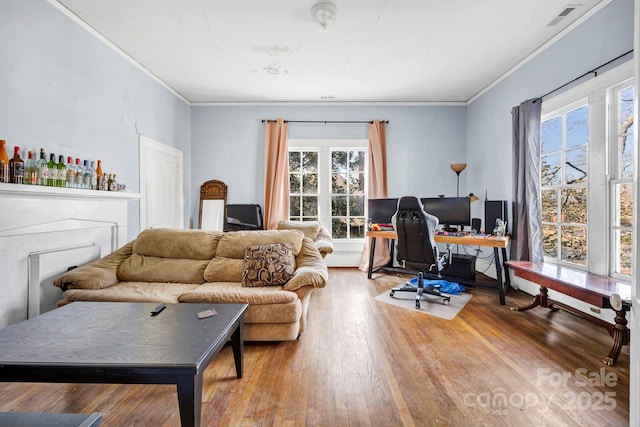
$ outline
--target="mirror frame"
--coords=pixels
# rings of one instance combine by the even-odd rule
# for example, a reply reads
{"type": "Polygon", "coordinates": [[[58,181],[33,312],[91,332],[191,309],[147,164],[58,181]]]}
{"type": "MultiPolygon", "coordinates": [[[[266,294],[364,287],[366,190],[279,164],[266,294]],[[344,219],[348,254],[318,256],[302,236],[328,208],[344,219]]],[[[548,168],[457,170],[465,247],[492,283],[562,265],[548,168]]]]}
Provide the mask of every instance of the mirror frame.
{"type": "Polygon", "coordinates": [[[202,184],[200,188],[199,218],[198,223],[198,228],[201,229],[202,223],[203,202],[206,200],[221,200],[224,202],[223,215],[223,219],[222,223],[223,227],[222,231],[226,230],[227,202],[227,186],[224,182],[217,180],[209,180],[202,184]]]}

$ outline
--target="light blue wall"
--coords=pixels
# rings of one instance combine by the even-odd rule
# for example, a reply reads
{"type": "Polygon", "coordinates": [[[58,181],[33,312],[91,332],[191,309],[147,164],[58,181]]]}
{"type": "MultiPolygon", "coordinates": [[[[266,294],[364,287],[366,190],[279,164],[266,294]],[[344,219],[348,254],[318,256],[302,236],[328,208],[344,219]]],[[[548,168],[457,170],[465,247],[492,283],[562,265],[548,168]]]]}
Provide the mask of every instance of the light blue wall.
{"type": "MultiPolygon", "coordinates": [[[[190,106],[174,95],[44,0],[1,0],[0,5],[0,139],[6,139],[10,149],[19,144],[23,150],[45,148],[45,152],[94,160],[102,159],[104,172],[116,173],[121,183],[125,183],[130,191],[139,192],[138,159],[138,135],[142,134],[183,151],[187,171],[190,163],[190,106]]],[[[135,237],[139,230],[139,203],[134,201],[130,203],[129,224],[129,238],[135,237]]],[[[188,174],[185,178],[185,195],[189,198],[191,185],[188,174]]],[[[191,214],[185,207],[185,219],[191,214]]]]}
{"type": "MultiPolygon", "coordinates": [[[[192,109],[192,200],[193,222],[197,225],[197,193],[199,185],[208,179],[219,179],[228,184],[228,203],[258,203],[264,206],[263,194],[264,170],[263,158],[264,130],[263,119],[361,121],[368,121],[374,119],[389,120],[387,127],[388,182],[390,198],[410,194],[427,197],[442,194],[454,197],[456,190],[456,177],[449,167],[451,163],[464,162],[466,158],[466,106],[319,106],[278,106],[196,107],[192,109]]],[[[289,139],[368,139],[368,124],[315,124],[289,123],[289,139]]],[[[465,195],[466,189],[462,179],[460,193],[465,195]]]]}
{"type": "MultiPolygon", "coordinates": [[[[526,99],[537,98],[556,88],[626,52],[633,49],[633,0],[614,0],[599,12],[545,50],[468,106],[467,144],[468,182],[482,183],[482,197],[486,188],[490,199],[512,200],[512,152],[511,109],[526,99]]],[[[625,60],[632,59],[630,54],[625,60]]]]}

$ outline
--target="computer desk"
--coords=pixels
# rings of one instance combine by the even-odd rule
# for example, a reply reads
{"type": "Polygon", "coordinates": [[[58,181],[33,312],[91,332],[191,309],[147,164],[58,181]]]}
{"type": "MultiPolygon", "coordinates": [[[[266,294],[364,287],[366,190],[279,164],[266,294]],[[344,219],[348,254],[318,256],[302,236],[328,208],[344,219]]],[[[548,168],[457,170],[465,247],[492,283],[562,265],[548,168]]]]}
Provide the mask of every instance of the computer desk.
{"type": "MultiPolygon", "coordinates": [[[[434,236],[436,243],[451,244],[456,244],[470,246],[492,247],[494,251],[494,259],[497,279],[495,283],[478,282],[454,277],[442,276],[463,284],[498,287],[500,305],[505,305],[505,294],[510,285],[510,280],[507,268],[504,263],[507,259],[506,249],[510,243],[510,237],[483,236],[469,235],[458,236],[438,234],[434,236]],[[503,268],[504,270],[504,280],[503,277],[503,268]]],[[[394,271],[398,272],[404,270],[398,268],[392,267],[392,265],[380,267],[374,270],[373,265],[376,241],[377,238],[381,238],[394,240],[398,237],[395,231],[367,231],[366,236],[372,238],[369,257],[368,278],[371,279],[373,272],[381,270],[394,271]]],[[[391,247],[391,263],[393,263],[393,258],[394,244],[391,247]]]]}

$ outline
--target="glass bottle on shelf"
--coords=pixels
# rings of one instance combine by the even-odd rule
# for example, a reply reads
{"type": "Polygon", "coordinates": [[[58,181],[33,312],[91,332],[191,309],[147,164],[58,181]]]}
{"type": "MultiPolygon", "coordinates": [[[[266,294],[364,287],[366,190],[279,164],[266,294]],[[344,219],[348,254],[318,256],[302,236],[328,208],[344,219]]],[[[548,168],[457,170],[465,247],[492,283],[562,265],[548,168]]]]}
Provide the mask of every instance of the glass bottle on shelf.
{"type": "Polygon", "coordinates": [[[101,160],[97,160],[96,174],[96,184],[95,189],[100,190],[102,189],[102,180],[103,174],[101,160]]]}
{"type": "Polygon", "coordinates": [[[118,186],[116,174],[113,174],[109,188],[110,191],[118,191],[118,186]]]}
{"type": "Polygon", "coordinates": [[[55,155],[54,153],[50,153],[50,158],[48,164],[48,171],[47,186],[55,186],[56,184],[58,172],[57,168],[57,164],[55,160],[55,155]]]}
{"type": "Polygon", "coordinates": [[[31,185],[37,185],[38,177],[38,170],[34,159],[34,155],[33,151],[29,150],[28,153],[28,157],[27,161],[25,165],[24,174],[24,184],[31,185]]]}
{"type": "Polygon", "coordinates": [[[9,162],[9,168],[10,182],[17,184],[22,184],[24,179],[24,161],[20,157],[20,147],[15,145],[14,150],[14,156],[9,162]]]}
{"type": "Polygon", "coordinates": [[[66,176],[66,187],[69,188],[75,188],[75,169],[73,163],[73,158],[70,156],[67,157],[66,176]]]}
{"type": "Polygon", "coordinates": [[[107,185],[107,190],[111,191],[112,189],[111,190],[113,179],[113,178],[112,174],[108,174],[107,185]]]}
{"type": "Polygon", "coordinates": [[[79,189],[83,188],[83,169],[79,158],[75,158],[75,176],[74,180],[75,184],[75,188],[79,189]]]}
{"type": "Polygon", "coordinates": [[[48,165],[46,159],[44,148],[40,148],[40,157],[37,162],[38,174],[38,180],[37,184],[39,185],[46,186],[49,174],[48,165]]]}
{"type": "Polygon", "coordinates": [[[84,160],[83,167],[83,188],[87,189],[91,189],[91,177],[92,171],[88,160],[84,160]]]}
{"type": "Polygon", "coordinates": [[[9,159],[8,154],[6,150],[6,140],[0,140],[0,182],[8,183],[10,182],[9,173],[9,159]]]}
{"type": "Polygon", "coordinates": [[[64,157],[63,155],[59,155],[57,166],[57,170],[58,174],[57,175],[56,186],[59,187],[66,187],[66,178],[67,180],[66,166],[64,162],[64,157]]]}

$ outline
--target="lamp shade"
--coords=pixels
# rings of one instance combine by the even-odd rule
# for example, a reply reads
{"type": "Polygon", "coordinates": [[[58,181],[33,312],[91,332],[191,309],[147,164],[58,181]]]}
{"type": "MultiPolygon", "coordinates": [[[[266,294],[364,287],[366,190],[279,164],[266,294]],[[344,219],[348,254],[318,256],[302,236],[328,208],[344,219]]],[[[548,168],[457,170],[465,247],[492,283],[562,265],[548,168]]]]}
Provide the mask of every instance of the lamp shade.
{"type": "Polygon", "coordinates": [[[453,163],[455,164],[450,164],[450,168],[457,174],[459,174],[466,169],[467,165],[466,163],[453,163]]]}

